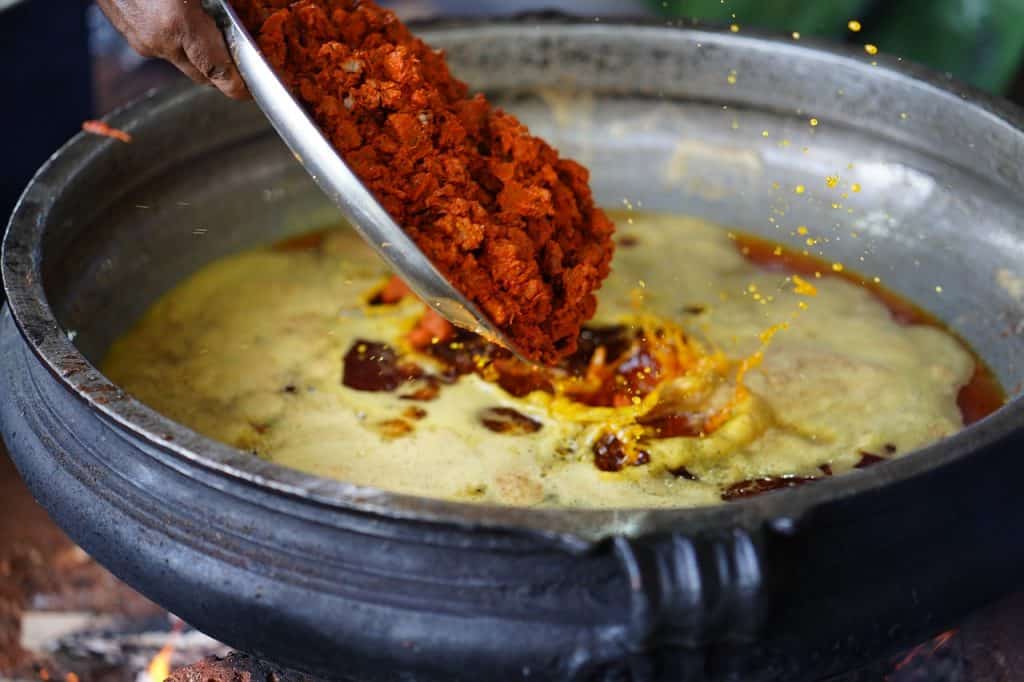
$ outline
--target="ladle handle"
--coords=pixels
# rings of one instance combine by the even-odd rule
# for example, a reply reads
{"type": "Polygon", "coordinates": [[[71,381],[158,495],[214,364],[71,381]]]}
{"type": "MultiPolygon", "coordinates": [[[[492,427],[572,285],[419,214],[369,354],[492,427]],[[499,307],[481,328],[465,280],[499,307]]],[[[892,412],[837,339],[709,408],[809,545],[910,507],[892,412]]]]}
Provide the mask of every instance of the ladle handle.
{"type": "Polygon", "coordinates": [[[221,1],[217,0],[201,0],[201,6],[216,22],[219,28],[223,31],[230,24],[230,20],[221,1]]]}

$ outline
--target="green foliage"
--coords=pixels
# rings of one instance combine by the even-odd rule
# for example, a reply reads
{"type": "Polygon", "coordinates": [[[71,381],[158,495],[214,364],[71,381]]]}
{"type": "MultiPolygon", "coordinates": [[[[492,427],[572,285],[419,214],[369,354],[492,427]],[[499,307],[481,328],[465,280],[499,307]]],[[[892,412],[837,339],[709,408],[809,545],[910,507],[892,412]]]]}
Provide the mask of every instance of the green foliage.
{"type": "Polygon", "coordinates": [[[863,0],[648,0],[668,16],[692,17],[718,24],[736,24],[787,32],[798,31],[802,34],[877,45],[882,53],[899,56],[922,63],[994,92],[1003,91],[1016,75],[1024,52],[1024,0],[886,0],[879,2],[863,0]],[[848,30],[847,21],[858,18],[863,24],[863,30],[855,34],[848,30]]]}
{"type": "Polygon", "coordinates": [[[881,49],[927,65],[994,92],[1002,91],[1016,75],[1024,48],[1024,3],[1019,0],[903,0],[896,2],[871,36],[881,49]]]}

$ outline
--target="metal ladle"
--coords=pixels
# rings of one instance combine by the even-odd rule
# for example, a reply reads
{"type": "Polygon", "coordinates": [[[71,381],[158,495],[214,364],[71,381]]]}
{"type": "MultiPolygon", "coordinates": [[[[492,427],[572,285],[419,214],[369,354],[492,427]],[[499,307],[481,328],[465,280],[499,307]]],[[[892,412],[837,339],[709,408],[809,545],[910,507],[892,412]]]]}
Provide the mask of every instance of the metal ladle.
{"type": "Polygon", "coordinates": [[[204,9],[214,17],[223,32],[230,52],[255,101],[300,163],[361,236],[408,285],[421,299],[454,325],[467,329],[522,356],[504,333],[444,277],[366,188],[324,136],[318,127],[287,89],[267,62],[228,0],[202,0],[204,9]]]}

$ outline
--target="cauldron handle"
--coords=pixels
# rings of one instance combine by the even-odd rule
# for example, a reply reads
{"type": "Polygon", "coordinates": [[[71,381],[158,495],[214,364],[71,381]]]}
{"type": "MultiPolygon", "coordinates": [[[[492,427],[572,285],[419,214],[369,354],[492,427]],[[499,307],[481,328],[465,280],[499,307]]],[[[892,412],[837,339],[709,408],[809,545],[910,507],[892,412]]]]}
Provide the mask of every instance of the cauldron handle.
{"type": "Polygon", "coordinates": [[[736,528],[694,536],[679,533],[633,539],[622,537],[614,539],[614,549],[626,572],[630,591],[629,638],[638,650],[647,650],[660,645],[699,647],[712,642],[748,642],[756,639],[764,621],[766,576],[761,534],[736,528]]]}

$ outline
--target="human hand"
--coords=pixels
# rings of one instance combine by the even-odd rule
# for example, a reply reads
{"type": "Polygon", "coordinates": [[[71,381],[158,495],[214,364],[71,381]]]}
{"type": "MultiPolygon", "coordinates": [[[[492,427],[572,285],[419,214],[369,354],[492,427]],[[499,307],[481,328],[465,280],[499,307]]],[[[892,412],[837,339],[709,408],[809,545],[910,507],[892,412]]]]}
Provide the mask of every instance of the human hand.
{"type": "Polygon", "coordinates": [[[249,94],[229,53],[223,37],[214,20],[203,10],[200,0],[98,0],[98,4],[117,30],[123,34],[132,48],[144,57],[157,57],[167,60],[197,83],[213,85],[226,95],[235,99],[247,99],[249,94]]]}

